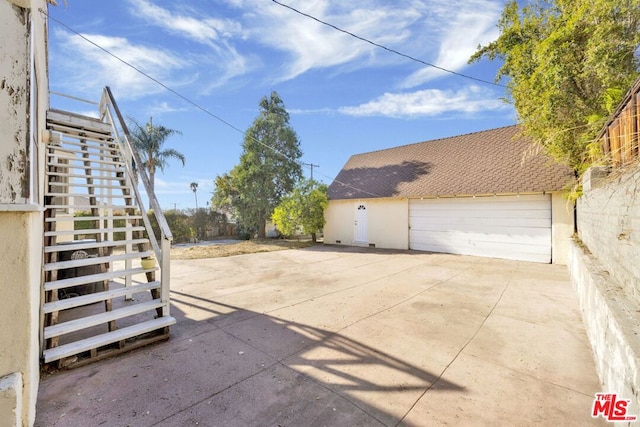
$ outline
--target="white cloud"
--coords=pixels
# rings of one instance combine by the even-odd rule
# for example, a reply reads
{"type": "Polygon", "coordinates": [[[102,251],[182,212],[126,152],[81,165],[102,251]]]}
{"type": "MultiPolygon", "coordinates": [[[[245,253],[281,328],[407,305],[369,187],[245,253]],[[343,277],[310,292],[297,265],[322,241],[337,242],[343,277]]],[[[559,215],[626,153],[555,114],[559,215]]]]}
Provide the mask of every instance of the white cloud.
{"type": "MultiPolygon", "coordinates": [[[[363,0],[358,2],[287,0],[286,4],[298,10],[376,43],[429,63],[457,72],[466,67],[468,59],[479,44],[485,44],[498,36],[496,25],[504,2],[499,0],[398,0],[391,4],[384,0],[363,0]]],[[[310,70],[332,68],[347,70],[401,63],[406,64],[410,59],[405,59],[308,18],[277,4],[260,0],[226,0],[230,4],[244,12],[243,26],[249,38],[271,48],[286,53],[289,59],[278,69],[279,75],[274,79],[282,81],[292,79],[310,70]]],[[[406,77],[401,85],[406,88],[417,86],[434,78],[447,75],[443,71],[427,66],[406,77]]]]}
{"type": "Polygon", "coordinates": [[[233,37],[242,38],[242,26],[239,22],[228,19],[220,19],[204,15],[200,12],[183,10],[179,11],[171,11],[151,3],[146,0],[139,0],[135,1],[130,0],[130,12],[139,18],[170,33],[203,45],[210,49],[207,53],[198,56],[199,58],[209,66],[219,71],[215,83],[207,86],[214,87],[220,86],[232,78],[246,73],[250,69],[248,59],[241,55],[233,45],[233,37]]]}
{"type": "MultiPolygon", "coordinates": [[[[290,59],[278,70],[279,74],[276,79],[282,81],[292,79],[310,70],[333,67],[360,62],[359,66],[366,66],[371,64],[381,52],[378,48],[271,2],[260,0],[234,0],[233,4],[248,11],[245,15],[247,37],[271,48],[285,52],[290,59]]],[[[421,16],[410,0],[399,6],[377,1],[358,2],[355,8],[352,3],[333,2],[325,0],[311,2],[303,1],[287,1],[291,6],[310,15],[380,44],[397,45],[408,42],[412,34],[409,28],[421,16]]]]}
{"type": "Polygon", "coordinates": [[[75,35],[58,29],[54,35],[62,52],[58,52],[57,65],[63,69],[69,79],[59,83],[74,92],[90,93],[93,97],[106,85],[110,85],[116,96],[123,99],[133,99],[163,91],[162,87],[126,64],[86,41],[84,37],[142,71],[167,84],[181,84],[171,77],[175,72],[190,66],[189,62],[162,49],[137,45],[122,37],[112,37],[96,34],[75,35]]]}
{"type": "Polygon", "coordinates": [[[151,105],[147,112],[147,115],[154,116],[167,113],[187,111],[187,108],[177,107],[170,105],[167,101],[163,101],[152,105],[151,105]]]}
{"type": "MultiPolygon", "coordinates": [[[[482,0],[461,2],[455,1],[449,2],[449,7],[441,7],[436,10],[433,23],[436,27],[431,36],[437,41],[438,49],[438,56],[431,62],[435,65],[449,70],[458,72],[466,66],[469,58],[476,50],[478,45],[484,45],[497,38],[499,33],[496,26],[501,10],[501,5],[495,2],[482,0]]],[[[400,86],[404,88],[411,88],[422,84],[435,78],[446,76],[447,72],[431,67],[425,67],[413,73],[406,78],[400,86]]]]}
{"type": "Polygon", "coordinates": [[[202,18],[201,19],[183,14],[179,14],[160,7],[145,0],[138,0],[134,2],[130,1],[132,13],[164,29],[186,37],[198,42],[214,46],[216,41],[230,36],[241,31],[241,24],[228,19],[202,18]]]}
{"type": "Polygon", "coordinates": [[[498,99],[491,91],[475,86],[471,86],[458,90],[448,90],[430,89],[407,93],[387,93],[370,102],[356,106],[342,107],[338,111],[346,115],[357,116],[381,116],[398,118],[407,117],[423,117],[436,116],[448,113],[476,113],[508,109],[507,105],[498,99]]]}

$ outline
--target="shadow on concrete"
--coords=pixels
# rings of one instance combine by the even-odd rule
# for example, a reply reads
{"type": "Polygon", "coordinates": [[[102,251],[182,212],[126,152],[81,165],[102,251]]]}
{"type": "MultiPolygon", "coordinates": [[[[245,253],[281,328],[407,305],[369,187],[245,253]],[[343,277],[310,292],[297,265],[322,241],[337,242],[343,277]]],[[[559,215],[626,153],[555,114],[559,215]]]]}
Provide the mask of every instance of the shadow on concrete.
{"type": "MultiPolygon", "coordinates": [[[[432,373],[387,353],[380,348],[375,348],[338,333],[265,314],[258,313],[210,299],[174,290],[171,300],[214,316],[204,321],[216,326],[237,339],[274,358],[277,364],[291,370],[339,396],[353,406],[353,412],[347,420],[343,420],[335,424],[324,419],[322,424],[333,425],[360,424],[360,420],[365,420],[364,426],[375,420],[385,425],[396,425],[411,407],[407,406],[399,413],[390,413],[384,409],[384,404],[396,393],[413,395],[413,403],[437,382],[439,391],[464,391],[463,387],[439,378],[437,373],[432,373]],[[368,394],[378,396],[372,401],[364,401],[356,396],[368,394]]],[[[176,337],[185,336],[191,328],[199,328],[202,321],[195,321],[185,317],[184,313],[174,309],[180,329],[176,337]]],[[[308,399],[304,392],[297,390],[298,396],[289,396],[280,401],[274,401],[271,409],[277,413],[284,409],[283,404],[291,405],[291,401],[308,399]]],[[[297,421],[302,425],[312,424],[301,412],[297,421]]],[[[278,425],[283,420],[275,418],[271,420],[278,425]]],[[[259,419],[253,419],[255,424],[263,424],[259,419]]]]}
{"type": "Polygon", "coordinates": [[[439,378],[437,373],[430,372],[390,354],[380,347],[373,347],[336,332],[248,310],[187,292],[171,290],[172,314],[177,320],[170,340],[109,359],[41,378],[35,426],[137,425],[142,426],[204,425],[221,426],[298,425],[397,425],[421,396],[437,382],[438,391],[465,391],[463,387],[439,378]],[[183,310],[176,308],[178,302],[183,310]]]}

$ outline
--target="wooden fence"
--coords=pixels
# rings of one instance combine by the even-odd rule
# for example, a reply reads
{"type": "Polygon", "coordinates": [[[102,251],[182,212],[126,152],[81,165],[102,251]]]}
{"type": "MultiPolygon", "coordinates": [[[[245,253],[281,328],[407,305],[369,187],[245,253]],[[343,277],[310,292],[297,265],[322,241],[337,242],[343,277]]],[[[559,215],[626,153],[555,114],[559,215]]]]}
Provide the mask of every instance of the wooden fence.
{"type": "Polygon", "coordinates": [[[605,126],[599,135],[598,139],[602,145],[604,153],[607,157],[611,159],[611,165],[615,168],[622,167],[631,163],[640,157],[639,148],[639,139],[638,132],[640,128],[640,77],[631,89],[626,95],[619,107],[605,126]]]}

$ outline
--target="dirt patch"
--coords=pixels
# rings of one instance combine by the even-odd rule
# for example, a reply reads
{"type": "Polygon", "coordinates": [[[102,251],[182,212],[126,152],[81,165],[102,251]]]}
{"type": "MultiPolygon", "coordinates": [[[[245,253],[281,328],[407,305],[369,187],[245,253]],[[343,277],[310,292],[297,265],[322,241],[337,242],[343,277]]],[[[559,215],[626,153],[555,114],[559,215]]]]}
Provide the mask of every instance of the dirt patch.
{"type": "Polygon", "coordinates": [[[180,260],[198,259],[222,257],[253,253],[277,251],[281,250],[305,248],[316,244],[309,240],[297,240],[269,239],[267,240],[252,240],[242,241],[237,243],[227,244],[185,247],[173,247],[171,250],[171,259],[180,260]]]}

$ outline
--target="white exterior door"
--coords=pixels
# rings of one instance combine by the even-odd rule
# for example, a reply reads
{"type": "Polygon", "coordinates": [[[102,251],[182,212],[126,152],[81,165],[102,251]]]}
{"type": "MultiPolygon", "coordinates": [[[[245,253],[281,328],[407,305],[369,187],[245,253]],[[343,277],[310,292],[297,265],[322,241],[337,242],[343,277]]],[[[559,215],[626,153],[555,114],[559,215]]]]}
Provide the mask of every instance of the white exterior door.
{"type": "Polygon", "coordinates": [[[367,222],[367,209],[366,204],[362,203],[356,204],[355,223],[354,241],[357,243],[368,243],[367,222]]]}
{"type": "Polygon", "coordinates": [[[411,249],[438,252],[480,256],[547,263],[551,262],[551,195],[528,195],[526,196],[510,196],[419,200],[411,199],[409,205],[409,215],[410,227],[409,240],[411,249]]]}

